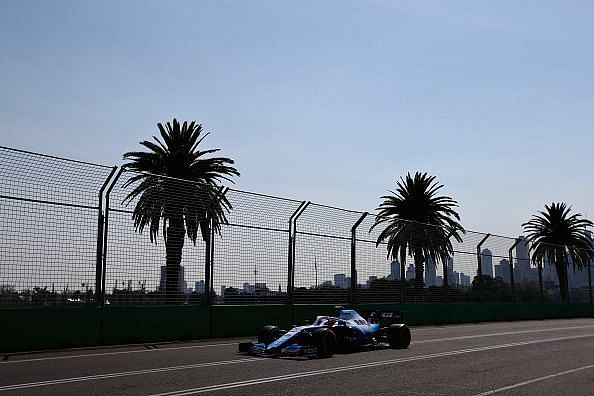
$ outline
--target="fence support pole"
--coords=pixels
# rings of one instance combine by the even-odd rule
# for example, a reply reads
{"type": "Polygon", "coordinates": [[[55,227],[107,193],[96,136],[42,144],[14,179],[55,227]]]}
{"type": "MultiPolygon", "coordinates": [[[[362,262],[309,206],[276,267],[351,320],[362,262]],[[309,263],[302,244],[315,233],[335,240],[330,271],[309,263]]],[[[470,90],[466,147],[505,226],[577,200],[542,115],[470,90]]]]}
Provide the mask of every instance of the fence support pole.
{"type": "Polygon", "coordinates": [[[442,266],[444,276],[443,277],[443,303],[447,302],[447,298],[449,283],[449,278],[448,274],[447,261],[443,261],[442,266]]]}
{"type": "Polygon", "coordinates": [[[491,235],[492,234],[486,234],[484,238],[480,241],[476,248],[477,250],[477,263],[478,261],[477,275],[479,279],[480,302],[484,302],[485,298],[483,285],[482,272],[482,264],[481,251],[480,249],[482,245],[491,235]]]}
{"type": "Polygon", "coordinates": [[[219,202],[222,200],[229,189],[228,187],[221,187],[217,195],[210,204],[206,212],[208,219],[208,227],[209,229],[207,239],[205,242],[205,277],[204,282],[205,288],[204,292],[205,296],[205,303],[210,306],[212,303],[212,296],[214,272],[213,270],[214,254],[214,248],[215,226],[214,218],[210,214],[210,209],[214,206],[215,202],[219,202]]]}
{"type": "Polygon", "coordinates": [[[110,201],[110,196],[111,192],[124,171],[126,166],[121,166],[116,176],[112,180],[105,194],[105,208],[104,223],[103,244],[103,248],[101,284],[101,289],[100,304],[103,308],[105,301],[105,291],[106,269],[107,252],[108,242],[109,217],[110,201]]]}
{"type": "Polygon", "coordinates": [[[103,193],[110,180],[118,168],[114,166],[104,182],[98,193],[98,218],[97,237],[96,260],[96,268],[95,291],[95,302],[98,306],[101,304],[102,288],[101,281],[102,283],[102,265],[103,247],[104,225],[103,202],[103,193]]]}
{"type": "Polygon", "coordinates": [[[515,303],[516,301],[515,285],[513,257],[513,249],[523,240],[519,238],[517,239],[516,239],[513,245],[509,248],[508,253],[509,262],[510,274],[511,289],[512,295],[512,302],[515,303]]]}
{"type": "Polygon", "coordinates": [[[588,262],[588,289],[590,292],[590,304],[592,304],[592,263],[594,260],[590,259],[588,262]]]}
{"type": "MultiPolygon", "coordinates": [[[[443,265],[444,280],[443,289],[443,301],[445,304],[448,300],[447,295],[448,295],[449,281],[449,275],[447,265],[447,260],[442,259],[443,265]]],[[[455,231],[454,230],[450,231],[450,232],[445,240],[447,241],[451,238],[455,231]]],[[[434,260],[435,265],[437,265],[436,262],[438,260],[434,260]]],[[[449,256],[448,259],[450,258],[449,256]]]]}
{"type": "Polygon", "coordinates": [[[542,263],[538,262],[540,263],[537,263],[538,273],[539,286],[540,296],[541,301],[545,300],[544,299],[543,283],[542,278],[542,263]]]}
{"type": "Polygon", "coordinates": [[[310,203],[309,201],[303,201],[299,206],[296,211],[292,214],[289,220],[289,234],[288,257],[288,264],[287,287],[287,304],[292,305],[294,301],[294,273],[296,238],[296,219],[300,216],[310,203]]]}
{"type": "Polygon", "coordinates": [[[368,212],[364,212],[361,216],[356,222],[351,229],[351,283],[350,288],[351,292],[350,299],[351,304],[356,304],[356,294],[357,280],[356,257],[356,229],[366,217],[368,214],[368,212]]]}
{"type": "MultiPolygon", "coordinates": [[[[563,266],[563,270],[565,273],[565,284],[567,292],[567,300],[566,302],[570,303],[571,301],[571,294],[569,284],[569,278],[568,257],[568,250],[567,245],[563,245],[564,251],[565,261],[565,265],[563,266]]],[[[574,273],[575,275],[575,270],[574,273]]]]}

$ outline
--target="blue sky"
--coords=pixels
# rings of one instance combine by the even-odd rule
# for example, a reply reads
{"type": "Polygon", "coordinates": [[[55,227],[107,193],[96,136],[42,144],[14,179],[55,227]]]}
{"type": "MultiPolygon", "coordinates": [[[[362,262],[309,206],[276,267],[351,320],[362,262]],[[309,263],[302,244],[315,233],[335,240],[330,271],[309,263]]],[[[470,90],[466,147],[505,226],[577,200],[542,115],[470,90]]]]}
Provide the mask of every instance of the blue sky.
{"type": "Polygon", "coordinates": [[[459,200],[463,225],[470,229],[506,235],[521,234],[521,224],[550,201],[565,201],[590,218],[594,216],[591,162],[594,139],[594,51],[594,3],[587,1],[309,1],[6,1],[0,2],[0,144],[106,164],[121,163],[122,152],[139,149],[138,142],[157,133],[155,124],[173,119],[198,120],[212,134],[205,140],[207,147],[221,147],[223,155],[235,158],[242,175],[235,184],[239,188],[359,210],[373,210],[401,175],[419,170],[435,174],[445,186],[443,192],[459,200]]]}

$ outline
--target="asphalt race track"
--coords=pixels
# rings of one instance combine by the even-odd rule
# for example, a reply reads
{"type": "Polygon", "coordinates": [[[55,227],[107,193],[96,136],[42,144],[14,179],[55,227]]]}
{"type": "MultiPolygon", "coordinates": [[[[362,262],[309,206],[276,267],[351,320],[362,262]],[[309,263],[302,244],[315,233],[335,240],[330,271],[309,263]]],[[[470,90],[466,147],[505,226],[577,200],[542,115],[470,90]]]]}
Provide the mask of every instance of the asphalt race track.
{"type": "Polygon", "coordinates": [[[76,395],[107,394],[154,395],[178,395],[207,393],[230,394],[371,394],[476,395],[486,394],[559,395],[594,395],[594,319],[504,322],[412,328],[413,341],[408,350],[382,350],[335,356],[328,359],[277,359],[248,357],[236,354],[237,339],[99,348],[0,356],[0,396],[12,394],[28,395],[67,394],[76,395]]]}

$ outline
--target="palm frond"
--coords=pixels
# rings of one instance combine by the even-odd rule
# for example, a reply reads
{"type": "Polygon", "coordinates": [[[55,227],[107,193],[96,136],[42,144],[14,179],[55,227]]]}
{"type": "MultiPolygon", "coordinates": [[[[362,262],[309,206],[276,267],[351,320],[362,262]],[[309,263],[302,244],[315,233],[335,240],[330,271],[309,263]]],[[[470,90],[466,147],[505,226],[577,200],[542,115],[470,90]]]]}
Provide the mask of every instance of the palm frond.
{"type": "Polygon", "coordinates": [[[213,218],[216,232],[220,232],[220,225],[227,222],[227,214],[232,208],[228,200],[220,195],[219,184],[222,180],[233,182],[233,177],[241,175],[233,165],[234,160],[224,157],[208,157],[221,149],[198,150],[208,133],[201,136],[203,126],[194,121],[179,123],[176,118],[170,122],[157,124],[160,137],[152,136],[155,142],[143,141],[139,143],[150,151],[130,151],[124,154],[127,168],[135,173],[124,183],[124,187],[133,187],[123,200],[126,205],[136,202],[132,216],[136,229],[140,232],[149,225],[151,241],[155,241],[161,224],[163,228],[163,237],[167,239],[167,225],[171,219],[183,219],[182,223],[187,237],[195,244],[199,228],[204,239],[208,237],[208,219],[213,218]]]}
{"type": "Polygon", "coordinates": [[[397,259],[406,249],[424,257],[431,257],[436,263],[439,259],[443,261],[453,254],[452,238],[461,242],[461,233],[465,232],[464,228],[457,222],[460,218],[455,209],[458,205],[451,197],[436,195],[444,186],[436,182],[436,177],[424,173],[416,172],[413,178],[410,173],[398,180],[395,191],[389,191],[392,195],[384,195],[378,209],[378,215],[370,231],[382,224],[388,224],[380,233],[376,242],[376,246],[386,242],[388,258],[397,259]]]}

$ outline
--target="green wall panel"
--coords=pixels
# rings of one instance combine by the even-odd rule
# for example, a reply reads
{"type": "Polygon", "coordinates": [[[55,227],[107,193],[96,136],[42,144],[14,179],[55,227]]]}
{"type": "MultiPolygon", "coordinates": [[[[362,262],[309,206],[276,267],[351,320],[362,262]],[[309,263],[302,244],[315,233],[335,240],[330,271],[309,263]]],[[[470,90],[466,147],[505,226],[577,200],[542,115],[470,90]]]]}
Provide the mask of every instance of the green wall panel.
{"type": "MultiPolygon", "coordinates": [[[[94,307],[76,308],[44,308],[23,310],[11,309],[0,310],[0,352],[12,352],[59,348],[146,342],[158,342],[215,337],[246,337],[255,335],[263,325],[272,324],[285,328],[311,321],[318,315],[331,315],[335,305],[296,305],[291,307],[284,305],[233,306],[123,307],[107,307],[100,309],[94,307]]],[[[422,304],[363,304],[353,307],[361,311],[378,309],[400,312],[403,316],[403,322],[412,325],[433,325],[495,321],[530,320],[562,318],[594,317],[594,304],[576,303],[426,303],[422,304]]]]}

